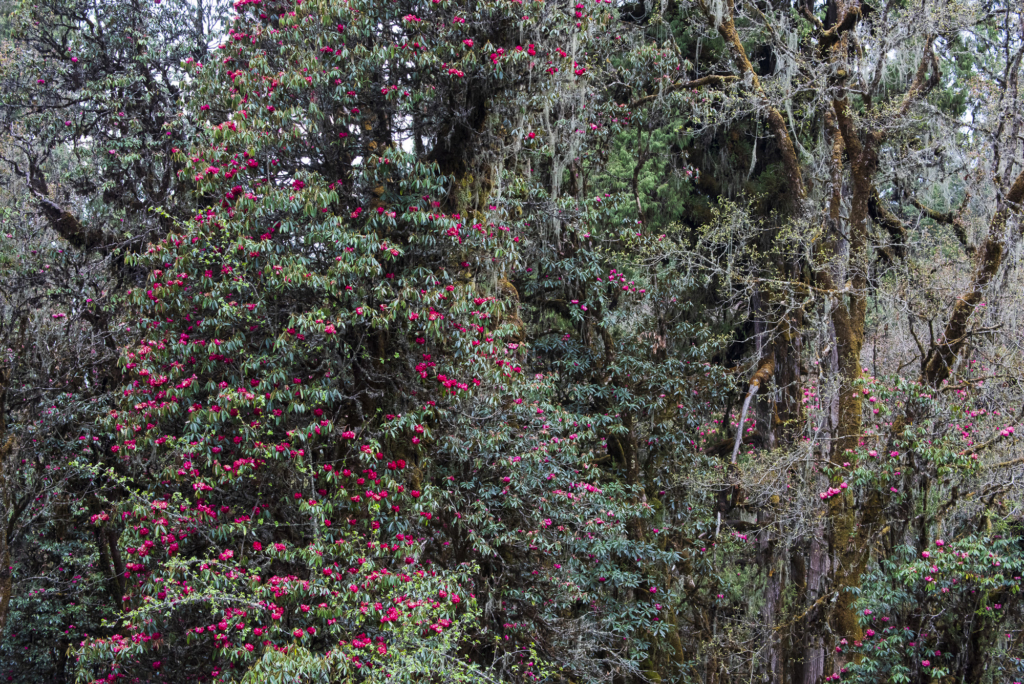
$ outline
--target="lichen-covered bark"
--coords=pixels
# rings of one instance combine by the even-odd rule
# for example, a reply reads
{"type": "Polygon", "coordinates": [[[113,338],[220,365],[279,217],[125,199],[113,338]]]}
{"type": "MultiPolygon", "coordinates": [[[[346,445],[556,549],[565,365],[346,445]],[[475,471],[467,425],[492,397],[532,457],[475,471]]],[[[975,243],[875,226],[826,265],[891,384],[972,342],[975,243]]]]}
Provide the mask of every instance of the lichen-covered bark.
{"type": "MultiPolygon", "coordinates": [[[[791,196],[797,204],[805,198],[806,192],[795,146],[786,126],[785,119],[766,92],[749,58],[735,27],[735,0],[727,0],[726,12],[716,28],[728,47],[743,76],[744,80],[758,97],[766,112],[767,121],[782,158],[791,196]]],[[[712,15],[707,5],[702,1],[701,6],[710,19],[712,15]]]]}
{"type": "Polygon", "coordinates": [[[930,349],[923,365],[922,379],[931,386],[936,387],[949,377],[951,370],[963,349],[968,338],[968,324],[982,300],[985,290],[999,271],[1005,249],[1005,235],[1006,225],[1011,213],[1019,211],[1024,197],[1024,171],[1016,179],[1000,202],[989,226],[988,234],[976,255],[976,268],[968,291],[958,298],[940,339],[930,349]]]}
{"type": "Polygon", "coordinates": [[[98,250],[104,253],[115,240],[98,228],[84,226],[76,216],[49,197],[49,189],[43,171],[30,159],[27,177],[29,188],[37,206],[55,232],[75,248],[85,251],[98,250]]]}

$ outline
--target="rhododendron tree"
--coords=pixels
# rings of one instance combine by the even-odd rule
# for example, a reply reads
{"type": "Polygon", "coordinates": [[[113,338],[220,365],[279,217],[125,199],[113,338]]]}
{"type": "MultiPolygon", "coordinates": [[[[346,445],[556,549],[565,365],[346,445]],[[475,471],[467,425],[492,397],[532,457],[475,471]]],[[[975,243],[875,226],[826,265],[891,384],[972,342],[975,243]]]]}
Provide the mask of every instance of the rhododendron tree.
{"type": "Polygon", "coordinates": [[[1013,626],[1020,617],[1020,582],[1024,564],[1018,539],[998,534],[989,536],[961,535],[956,541],[932,540],[925,551],[902,547],[872,573],[869,591],[858,599],[859,619],[865,630],[862,641],[842,645],[844,650],[860,655],[842,679],[849,681],[877,681],[882,678],[911,680],[917,677],[954,677],[975,680],[981,677],[979,669],[986,667],[1013,672],[1017,666],[1013,651],[1013,626]]]}
{"type": "MultiPolygon", "coordinates": [[[[645,653],[643,633],[658,634],[661,606],[653,600],[665,564],[675,556],[642,536],[622,537],[624,528],[650,516],[634,483],[601,485],[591,462],[607,420],[560,410],[549,402],[557,387],[527,379],[514,288],[505,284],[521,266],[522,207],[482,194],[478,204],[453,197],[450,175],[466,162],[437,127],[458,122],[458,108],[443,99],[472,92],[449,84],[468,77],[497,92],[508,69],[529,77],[536,48],[457,56],[442,41],[428,49],[425,21],[448,40],[487,22],[538,25],[514,9],[436,4],[409,15],[407,8],[307,3],[237,3],[239,14],[213,64],[191,65],[198,86],[193,115],[210,117],[199,144],[179,153],[184,175],[198,196],[217,199],[132,262],[150,276],[133,294],[139,338],[125,351],[122,400],[107,420],[125,475],[112,474],[126,495],[106,513],[124,522],[124,619],[114,634],[83,642],[82,667],[100,677],[141,677],[155,669],[167,677],[259,678],[281,666],[309,676],[410,677],[428,663],[455,669],[461,633],[504,635],[489,651],[529,679],[549,660],[569,668],[570,637],[528,662],[521,651],[548,619],[595,621],[596,643],[634,670],[645,653]],[[404,150],[405,125],[425,114],[412,146],[435,139],[431,155],[404,150]],[[507,409],[496,416],[472,417],[473,397],[507,409]],[[493,584],[509,569],[528,581],[493,584]],[[488,602],[482,626],[476,617],[480,600],[488,602]]],[[[569,55],[557,48],[548,59],[561,64],[569,55]]]]}
{"type": "MultiPolygon", "coordinates": [[[[245,192],[207,166],[201,189],[225,188],[225,200],[153,247],[138,262],[150,269],[150,282],[136,293],[142,339],[126,356],[124,402],[108,419],[119,440],[111,448],[130,470],[122,486],[132,494],[115,513],[127,524],[122,540],[127,564],[125,633],[85,644],[88,658],[112,654],[115,674],[159,666],[200,676],[253,676],[278,662],[263,651],[317,653],[311,663],[333,676],[365,670],[393,674],[431,647],[430,637],[458,625],[461,615],[475,605],[467,566],[437,570],[423,554],[424,535],[432,516],[430,490],[412,473],[414,450],[384,443],[382,408],[406,409],[427,416],[479,382],[516,373],[481,357],[468,342],[486,338],[493,353],[497,302],[476,296],[444,273],[444,251],[454,219],[414,211],[442,189],[429,169],[397,151],[391,159],[369,158],[350,182],[356,187],[385,187],[377,198],[389,211],[326,213],[319,207],[341,201],[344,191],[311,175],[275,183],[255,178],[245,192]],[[439,239],[429,234],[400,250],[381,236],[390,226],[413,233],[420,223],[432,226],[439,239]],[[213,670],[205,671],[183,650],[196,641],[215,653],[213,670]],[[390,358],[370,358],[359,340],[375,336],[390,358]],[[161,484],[137,491],[136,480],[156,468],[161,484]],[[413,370],[412,358],[429,362],[430,372],[413,370]],[[402,263],[404,251],[418,255],[411,269],[402,263]],[[176,649],[170,662],[155,645],[176,649]],[[424,640],[422,649],[405,644],[412,637],[424,640]],[[436,260],[437,276],[423,267],[436,260]]],[[[232,153],[213,137],[211,152],[232,153]]],[[[239,158],[261,158],[277,151],[272,149],[239,158]]]]}

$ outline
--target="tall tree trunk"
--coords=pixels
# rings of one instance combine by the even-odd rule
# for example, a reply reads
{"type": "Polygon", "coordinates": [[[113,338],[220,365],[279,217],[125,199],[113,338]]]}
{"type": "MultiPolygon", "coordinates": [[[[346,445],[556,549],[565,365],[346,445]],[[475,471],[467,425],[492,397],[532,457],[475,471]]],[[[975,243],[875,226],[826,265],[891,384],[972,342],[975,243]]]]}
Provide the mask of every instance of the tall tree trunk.
{"type": "Polygon", "coordinates": [[[764,552],[765,560],[763,567],[768,571],[764,595],[764,602],[761,613],[762,623],[766,631],[766,640],[764,646],[764,681],[774,684],[782,684],[783,680],[781,676],[782,668],[781,641],[775,629],[782,596],[782,573],[776,561],[775,544],[773,540],[764,541],[765,548],[764,552]]]}
{"type": "MultiPolygon", "coordinates": [[[[849,114],[847,100],[835,100],[833,106],[835,127],[832,132],[842,138],[833,143],[833,181],[844,148],[850,163],[852,194],[848,224],[849,250],[846,282],[840,291],[828,272],[821,270],[819,280],[837,298],[832,307],[831,320],[835,330],[839,364],[840,386],[838,429],[832,443],[831,461],[841,463],[854,461],[862,436],[863,400],[857,383],[862,377],[861,356],[864,340],[869,260],[869,208],[878,161],[877,146],[881,141],[881,137],[871,132],[861,138],[849,114]]],[[[833,612],[833,628],[836,634],[851,640],[861,640],[862,632],[852,605],[869,558],[867,538],[879,520],[882,508],[878,502],[869,502],[866,512],[859,511],[852,493],[848,491],[829,500],[830,546],[837,562],[835,586],[839,593],[833,612]]]]}
{"type": "MultiPolygon", "coordinates": [[[[807,570],[807,602],[812,603],[817,601],[825,578],[829,570],[829,557],[827,545],[821,541],[825,534],[812,536],[808,557],[807,570]]],[[[807,629],[804,634],[803,653],[803,678],[799,684],[818,684],[824,674],[825,648],[821,634],[815,629],[807,629]]],[[[819,621],[822,612],[822,608],[811,608],[802,621],[807,625],[813,625],[819,621]]]]}

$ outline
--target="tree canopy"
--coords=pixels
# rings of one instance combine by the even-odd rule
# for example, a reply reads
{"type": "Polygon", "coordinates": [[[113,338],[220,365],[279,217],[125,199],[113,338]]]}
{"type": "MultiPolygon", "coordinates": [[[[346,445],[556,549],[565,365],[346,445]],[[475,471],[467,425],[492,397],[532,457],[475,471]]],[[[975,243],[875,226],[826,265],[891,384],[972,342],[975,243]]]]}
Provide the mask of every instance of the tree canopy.
{"type": "Polygon", "coordinates": [[[1024,17],[1014,4],[989,0],[604,2],[417,0],[152,0],[48,0],[10,4],[0,28],[0,514],[0,676],[11,682],[741,682],[1010,682],[1022,678],[1024,528],[1019,433],[1024,418],[1022,276],[1024,17]]]}

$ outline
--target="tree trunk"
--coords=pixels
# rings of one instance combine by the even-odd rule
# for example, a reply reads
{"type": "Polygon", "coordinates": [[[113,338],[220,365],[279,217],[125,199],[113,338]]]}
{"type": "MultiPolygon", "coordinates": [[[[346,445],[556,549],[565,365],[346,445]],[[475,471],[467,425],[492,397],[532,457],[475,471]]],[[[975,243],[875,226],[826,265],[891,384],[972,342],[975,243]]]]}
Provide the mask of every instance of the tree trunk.
{"type": "Polygon", "coordinates": [[[923,365],[922,380],[931,386],[936,387],[949,377],[952,368],[964,348],[968,335],[968,324],[982,297],[986,288],[998,272],[1005,249],[1004,234],[1010,213],[1018,211],[1024,199],[1024,171],[1016,179],[998,206],[989,226],[988,236],[977,253],[977,265],[969,290],[956,301],[952,313],[941,338],[930,350],[923,365]]]}
{"type": "Polygon", "coordinates": [[[774,542],[768,540],[765,551],[766,561],[764,566],[768,573],[762,610],[762,623],[766,631],[763,662],[765,670],[763,680],[772,684],[782,684],[783,680],[781,676],[782,669],[781,642],[775,628],[782,595],[782,574],[775,561],[774,542]]]}
{"type": "MultiPolygon", "coordinates": [[[[819,684],[824,673],[825,649],[820,633],[811,627],[820,620],[822,608],[812,608],[803,619],[803,624],[809,626],[804,632],[803,655],[803,677],[799,684],[819,684]]],[[[811,540],[807,568],[807,587],[806,592],[808,605],[817,600],[822,588],[822,582],[829,570],[829,556],[827,546],[819,540],[825,536],[817,533],[811,540]]]]}
{"type": "MultiPolygon", "coordinates": [[[[727,8],[721,22],[716,25],[717,30],[726,43],[742,73],[744,81],[748,83],[767,112],[768,124],[782,157],[790,194],[795,204],[799,204],[805,197],[806,192],[795,147],[786,127],[785,120],[764,89],[757,74],[754,69],[735,27],[734,19],[735,11],[735,0],[727,0],[727,8]]],[[[714,25],[714,20],[708,6],[702,0],[701,7],[714,25]]]]}
{"type": "MultiPolygon", "coordinates": [[[[839,463],[855,461],[863,426],[863,396],[856,384],[862,378],[861,355],[864,342],[868,266],[869,209],[878,159],[876,149],[881,137],[869,132],[863,139],[856,130],[844,100],[834,100],[835,127],[832,135],[838,134],[842,140],[834,143],[833,172],[841,161],[841,148],[845,150],[850,163],[852,187],[850,214],[848,222],[849,252],[846,284],[839,290],[829,274],[822,271],[820,281],[839,299],[833,304],[831,315],[839,361],[840,388],[838,429],[832,444],[831,461],[839,463]]],[[[869,558],[868,539],[880,518],[881,506],[879,501],[870,502],[861,517],[852,493],[848,491],[829,500],[830,544],[837,563],[835,585],[839,593],[833,612],[833,628],[836,634],[852,641],[862,639],[862,630],[851,607],[869,558]]]]}

